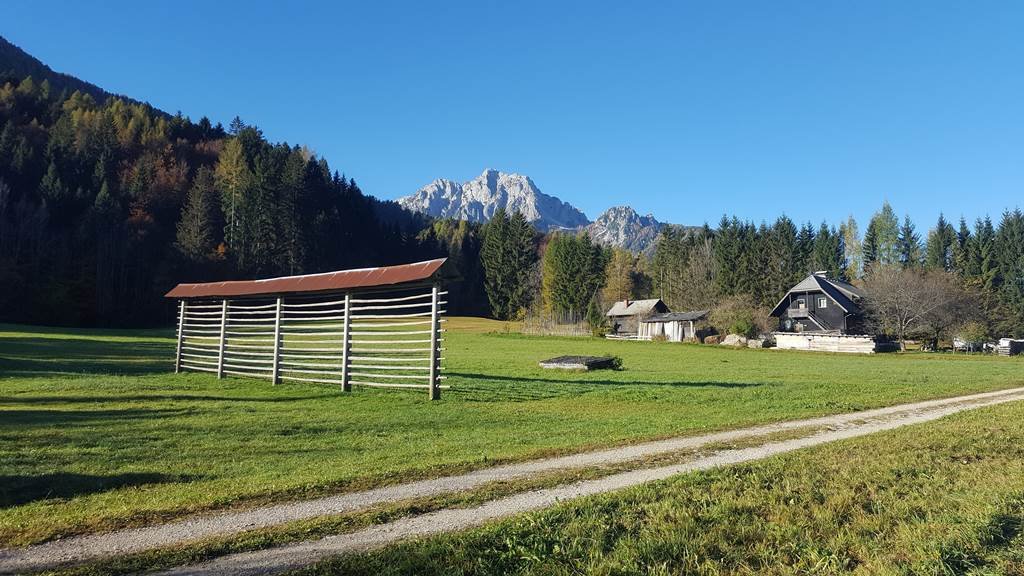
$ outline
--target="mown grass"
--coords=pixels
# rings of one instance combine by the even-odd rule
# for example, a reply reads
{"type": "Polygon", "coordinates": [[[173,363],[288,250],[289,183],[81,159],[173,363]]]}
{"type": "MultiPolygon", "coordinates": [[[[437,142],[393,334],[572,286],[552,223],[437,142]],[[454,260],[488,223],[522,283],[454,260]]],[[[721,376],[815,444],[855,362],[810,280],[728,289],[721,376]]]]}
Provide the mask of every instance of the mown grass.
{"type": "Polygon", "coordinates": [[[608,495],[590,497],[472,531],[392,546],[377,552],[340,557],[299,573],[310,576],[336,574],[385,576],[394,574],[503,575],[819,574],[1024,574],[1024,404],[1019,402],[960,414],[934,422],[792,453],[755,463],[687,475],[608,495]]]}
{"type": "Polygon", "coordinates": [[[290,384],[272,387],[267,381],[171,373],[173,346],[170,331],[59,330],[0,325],[0,545],[20,545],[64,535],[141,524],[201,510],[321,494],[587,448],[879,406],[1024,384],[1020,359],[916,354],[863,357],[587,339],[524,337],[483,321],[455,321],[449,327],[445,365],[451,387],[439,402],[426,401],[426,393],[359,389],[347,395],[329,386],[290,384]],[[624,371],[556,374],[539,368],[537,361],[560,354],[620,355],[624,371]]]}

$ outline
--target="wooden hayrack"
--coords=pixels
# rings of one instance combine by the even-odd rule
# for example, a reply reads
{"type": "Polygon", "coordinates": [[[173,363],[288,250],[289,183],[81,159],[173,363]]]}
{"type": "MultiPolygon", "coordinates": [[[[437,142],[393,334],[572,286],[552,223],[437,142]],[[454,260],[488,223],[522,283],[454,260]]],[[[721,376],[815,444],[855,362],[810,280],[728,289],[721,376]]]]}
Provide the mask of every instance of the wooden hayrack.
{"type": "Polygon", "coordinates": [[[439,399],[442,387],[442,325],[447,292],[442,289],[442,280],[446,277],[445,258],[413,264],[241,282],[181,284],[166,295],[179,300],[175,372],[185,369],[212,373],[267,378],[276,384],[283,380],[335,384],[350,392],[353,385],[370,387],[427,389],[431,399],[439,399]]]}

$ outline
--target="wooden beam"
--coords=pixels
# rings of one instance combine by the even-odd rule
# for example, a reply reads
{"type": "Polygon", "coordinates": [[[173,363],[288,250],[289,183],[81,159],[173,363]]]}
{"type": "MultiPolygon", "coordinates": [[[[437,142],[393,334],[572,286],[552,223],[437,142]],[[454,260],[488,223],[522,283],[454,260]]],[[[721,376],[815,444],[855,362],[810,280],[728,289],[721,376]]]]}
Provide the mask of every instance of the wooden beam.
{"type": "Polygon", "coordinates": [[[221,306],[221,320],[219,342],[219,349],[217,371],[217,377],[220,379],[224,377],[224,362],[226,338],[226,329],[228,305],[228,301],[224,299],[221,306]]]}
{"type": "Polygon", "coordinates": [[[440,287],[435,283],[432,287],[431,313],[432,323],[430,345],[429,396],[431,400],[436,400],[440,399],[439,376],[439,367],[438,334],[440,330],[439,311],[440,287]]]}
{"type": "Polygon", "coordinates": [[[351,326],[352,304],[351,293],[346,293],[344,301],[344,317],[342,339],[342,390],[345,392],[351,392],[351,383],[349,371],[351,344],[351,326]]]}
{"type": "Polygon", "coordinates": [[[280,365],[281,337],[281,326],[283,298],[279,296],[276,302],[274,336],[273,358],[272,369],[272,384],[275,385],[279,383],[280,379],[280,375],[279,371],[280,365]]]}
{"type": "Polygon", "coordinates": [[[182,350],[184,322],[187,304],[185,300],[181,300],[179,303],[179,315],[177,335],[177,344],[175,366],[175,373],[179,373],[181,369],[182,350]]]}

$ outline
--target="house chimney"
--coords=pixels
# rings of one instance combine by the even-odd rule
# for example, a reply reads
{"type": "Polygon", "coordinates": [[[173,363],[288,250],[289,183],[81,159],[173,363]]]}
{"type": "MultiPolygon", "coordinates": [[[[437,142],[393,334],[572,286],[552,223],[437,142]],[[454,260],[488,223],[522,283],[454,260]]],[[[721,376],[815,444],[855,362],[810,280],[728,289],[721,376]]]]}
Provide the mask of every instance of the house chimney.
{"type": "Polygon", "coordinates": [[[829,271],[823,270],[818,270],[820,271],[815,271],[813,274],[820,277],[827,278],[828,272],[829,271]]]}

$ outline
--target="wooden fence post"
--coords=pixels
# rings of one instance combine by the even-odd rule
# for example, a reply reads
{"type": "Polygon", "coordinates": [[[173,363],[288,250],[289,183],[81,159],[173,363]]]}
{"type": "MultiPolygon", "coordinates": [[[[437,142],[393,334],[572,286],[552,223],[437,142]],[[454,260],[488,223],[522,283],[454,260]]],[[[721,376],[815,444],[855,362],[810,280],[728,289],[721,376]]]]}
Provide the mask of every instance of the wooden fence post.
{"type": "Polygon", "coordinates": [[[349,361],[351,342],[351,293],[346,292],[344,302],[344,313],[343,334],[342,343],[343,347],[342,354],[342,387],[344,392],[351,392],[351,385],[349,371],[349,361]]]}
{"type": "Polygon", "coordinates": [[[217,372],[217,377],[220,379],[224,377],[224,360],[226,344],[226,327],[228,306],[228,302],[225,298],[222,302],[221,319],[219,345],[219,350],[217,372]]]}
{"type": "Polygon", "coordinates": [[[175,366],[175,373],[179,373],[181,369],[183,335],[185,317],[187,305],[185,300],[181,300],[179,303],[179,317],[177,335],[177,342],[175,366]]]}
{"type": "Polygon", "coordinates": [[[280,382],[280,352],[282,344],[281,339],[281,325],[282,319],[283,297],[277,297],[276,307],[274,333],[273,365],[272,370],[272,384],[275,385],[280,382]]]}
{"type": "Polygon", "coordinates": [[[439,318],[439,296],[440,289],[439,285],[434,284],[432,288],[431,315],[430,360],[429,380],[429,396],[431,400],[440,400],[439,373],[439,359],[440,355],[438,350],[440,325],[439,318]]]}

